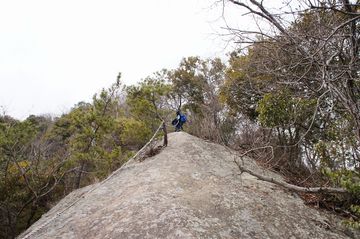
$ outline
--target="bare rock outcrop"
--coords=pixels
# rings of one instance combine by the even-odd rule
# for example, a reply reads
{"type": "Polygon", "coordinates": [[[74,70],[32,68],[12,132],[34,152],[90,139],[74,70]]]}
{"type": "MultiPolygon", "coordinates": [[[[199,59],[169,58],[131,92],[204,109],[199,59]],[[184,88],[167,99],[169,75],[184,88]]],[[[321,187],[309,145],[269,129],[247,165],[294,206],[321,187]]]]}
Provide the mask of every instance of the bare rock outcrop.
{"type": "MultiPolygon", "coordinates": [[[[157,155],[142,162],[134,162],[123,167],[103,183],[95,184],[71,193],[46,214],[18,238],[157,238],[327,238],[350,238],[341,230],[340,219],[334,215],[307,207],[297,195],[275,185],[260,180],[246,173],[241,174],[233,160],[235,154],[223,146],[207,142],[184,132],[169,134],[169,145],[157,155]]],[[[282,180],[280,176],[261,169],[250,159],[244,159],[244,165],[254,171],[282,180]]]]}

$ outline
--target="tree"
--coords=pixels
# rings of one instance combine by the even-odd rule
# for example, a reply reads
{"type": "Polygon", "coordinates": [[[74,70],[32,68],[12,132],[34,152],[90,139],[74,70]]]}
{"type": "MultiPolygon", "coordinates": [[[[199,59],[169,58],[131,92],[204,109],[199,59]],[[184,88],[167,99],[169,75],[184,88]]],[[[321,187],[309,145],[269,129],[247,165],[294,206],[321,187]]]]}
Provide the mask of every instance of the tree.
{"type": "Polygon", "coordinates": [[[221,137],[219,129],[221,126],[221,122],[225,122],[225,115],[223,111],[223,107],[219,99],[219,95],[220,87],[223,83],[225,74],[225,65],[219,58],[202,60],[198,57],[189,57],[183,59],[178,68],[171,71],[170,78],[173,85],[173,92],[181,101],[183,109],[188,109],[192,115],[192,123],[195,127],[191,128],[191,132],[199,136],[211,138],[213,139],[221,137]]]}
{"type": "Polygon", "coordinates": [[[274,14],[260,1],[251,0],[247,2],[233,1],[226,1],[244,8],[254,15],[266,21],[274,30],[272,35],[267,34],[262,28],[251,32],[236,29],[240,42],[250,42],[261,44],[272,45],[272,47],[263,47],[265,55],[270,56],[267,61],[262,61],[263,64],[258,64],[259,72],[269,72],[278,82],[296,87],[301,87],[308,92],[313,92],[319,96],[331,97],[350,115],[354,124],[354,132],[360,140],[360,124],[358,71],[359,65],[359,45],[357,21],[360,17],[358,10],[358,5],[347,0],[341,1],[297,1],[303,7],[298,12],[290,11],[296,20],[290,25],[283,16],[288,13],[285,12],[274,14]]]}
{"type": "MultiPolygon", "coordinates": [[[[54,119],[42,116],[30,116],[24,121],[17,120],[5,115],[0,117],[0,238],[13,238],[39,218],[44,213],[56,202],[75,189],[103,179],[129,159],[152,135],[151,127],[143,121],[137,119],[128,114],[126,105],[120,101],[122,96],[120,76],[110,88],[102,90],[99,94],[95,94],[91,103],[81,102],[74,106],[70,112],[54,119]]],[[[144,85],[143,93],[146,99],[153,103],[152,107],[157,107],[157,114],[164,115],[165,109],[162,105],[168,86],[149,83],[144,85]]]]}
{"type": "Polygon", "coordinates": [[[76,106],[68,116],[72,122],[72,125],[75,129],[70,140],[70,160],[78,163],[79,166],[73,187],[78,188],[81,186],[81,182],[84,173],[93,172],[95,172],[95,175],[101,178],[108,174],[114,168],[113,161],[119,158],[121,151],[120,147],[113,143],[112,136],[111,134],[116,126],[115,116],[114,116],[113,112],[117,103],[116,97],[121,85],[118,77],[116,84],[115,82],[108,90],[103,89],[99,95],[100,96],[94,95],[92,104],[80,103],[76,106]],[[100,171],[99,167],[103,167],[100,171]]]}
{"type": "Polygon", "coordinates": [[[45,133],[51,124],[51,120],[44,117],[29,116],[25,121],[19,121],[3,115],[0,120],[0,188],[1,192],[0,201],[0,217],[1,219],[0,236],[4,238],[13,238],[20,231],[31,225],[31,223],[39,218],[41,213],[48,209],[47,200],[65,174],[61,169],[62,164],[56,158],[45,158],[49,151],[49,143],[44,142],[45,133]]]}
{"type": "Polygon", "coordinates": [[[319,0],[309,1],[294,1],[283,3],[277,12],[263,1],[250,0],[246,1],[228,0],[223,3],[238,6],[263,23],[253,24],[259,28],[253,30],[235,29],[228,29],[238,37],[238,42],[249,50],[243,53],[247,59],[235,79],[228,81],[229,86],[242,86],[243,93],[236,89],[225,89],[225,99],[233,109],[252,115],[254,111],[246,112],[246,109],[253,105],[257,108],[254,119],[259,121],[262,125],[275,129],[272,133],[288,140],[276,145],[280,147],[287,146],[296,147],[300,146],[300,159],[309,158],[311,167],[315,170],[331,178],[335,184],[348,188],[353,194],[354,208],[358,208],[359,188],[358,176],[360,167],[360,160],[358,150],[360,142],[360,118],[359,47],[360,43],[359,32],[359,1],[323,1],[319,0]],[[258,85],[259,81],[258,76],[266,76],[267,86],[258,85]],[[235,103],[245,101],[246,107],[237,108],[235,103]],[[239,93],[240,97],[230,98],[229,92],[239,93]],[[291,140],[291,132],[295,132],[295,141],[291,140]],[[301,112],[301,117],[296,116],[295,112],[301,112]],[[293,5],[301,6],[294,10],[293,5]],[[277,130],[285,130],[283,134],[277,130]],[[254,73],[249,69],[255,69],[254,73]]]}
{"type": "Polygon", "coordinates": [[[143,122],[147,125],[151,127],[152,130],[156,130],[158,127],[161,121],[165,120],[169,114],[171,110],[170,105],[167,103],[170,99],[171,85],[166,82],[167,72],[168,71],[164,70],[156,73],[152,77],[148,77],[141,82],[140,82],[138,86],[129,86],[126,91],[127,91],[127,99],[126,101],[130,108],[130,112],[135,119],[143,122]]]}
{"type": "Polygon", "coordinates": [[[245,115],[255,122],[258,115],[256,110],[258,102],[264,94],[271,92],[274,88],[273,80],[269,74],[260,72],[257,71],[257,64],[261,51],[260,46],[256,44],[249,49],[247,54],[242,55],[238,52],[233,52],[230,54],[229,65],[226,70],[226,76],[224,84],[220,87],[220,99],[230,108],[230,112],[234,115],[241,114],[245,115]]]}

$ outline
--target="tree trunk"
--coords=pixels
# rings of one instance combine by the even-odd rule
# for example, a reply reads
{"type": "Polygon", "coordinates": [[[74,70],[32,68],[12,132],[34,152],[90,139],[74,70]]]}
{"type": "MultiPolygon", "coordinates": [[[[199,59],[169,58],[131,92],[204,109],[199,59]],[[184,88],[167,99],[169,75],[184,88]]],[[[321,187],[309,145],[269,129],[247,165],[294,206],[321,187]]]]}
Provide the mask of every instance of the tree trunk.
{"type": "Polygon", "coordinates": [[[86,163],[83,161],[82,160],[81,165],[75,180],[75,186],[74,184],[75,189],[79,189],[81,184],[82,175],[84,170],[85,170],[86,163]]]}
{"type": "Polygon", "coordinates": [[[163,127],[164,137],[164,141],[163,146],[165,146],[165,148],[168,144],[167,131],[166,124],[167,123],[163,122],[163,127]]]}

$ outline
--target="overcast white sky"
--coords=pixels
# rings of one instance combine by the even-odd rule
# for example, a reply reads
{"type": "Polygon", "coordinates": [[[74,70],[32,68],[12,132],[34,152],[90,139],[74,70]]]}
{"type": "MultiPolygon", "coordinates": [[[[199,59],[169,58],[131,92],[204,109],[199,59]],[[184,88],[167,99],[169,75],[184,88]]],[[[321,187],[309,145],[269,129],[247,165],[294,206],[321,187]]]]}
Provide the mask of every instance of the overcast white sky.
{"type": "Polygon", "coordinates": [[[221,9],[210,10],[212,0],[159,0],[153,1],[87,0],[0,0],[0,106],[4,108],[7,114],[19,119],[24,119],[30,114],[60,114],[67,111],[79,101],[90,101],[91,97],[102,88],[110,86],[115,80],[118,72],[122,72],[122,79],[125,84],[130,85],[163,68],[176,68],[183,57],[197,55],[204,57],[225,56],[224,48],[226,44],[215,34],[223,24],[221,20],[216,21],[221,15],[221,9]]]}

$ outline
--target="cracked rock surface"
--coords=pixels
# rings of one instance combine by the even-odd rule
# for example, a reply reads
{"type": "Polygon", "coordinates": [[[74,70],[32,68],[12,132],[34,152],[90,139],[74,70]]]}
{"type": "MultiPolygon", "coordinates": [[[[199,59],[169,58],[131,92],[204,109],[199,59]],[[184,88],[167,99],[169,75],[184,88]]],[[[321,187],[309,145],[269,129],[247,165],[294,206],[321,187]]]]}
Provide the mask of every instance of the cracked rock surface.
{"type": "MultiPolygon", "coordinates": [[[[169,133],[169,145],[157,155],[142,162],[136,162],[123,167],[105,182],[92,185],[73,192],[63,199],[37,222],[20,236],[19,238],[121,238],[266,238],[351,238],[351,234],[345,234],[341,225],[341,219],[332,214],[316,210],[305,205],[298,196],[276,185],[261,181],[246,173],[241,174],[233,161],[235,156],[234,152],[220,145],[207,142],[183,132],[169,133]]],[[[279,175],[259,168],[252,159],[246,158],[242,161],[246,167],[256,172],[282,180],[279,175]]]]}

